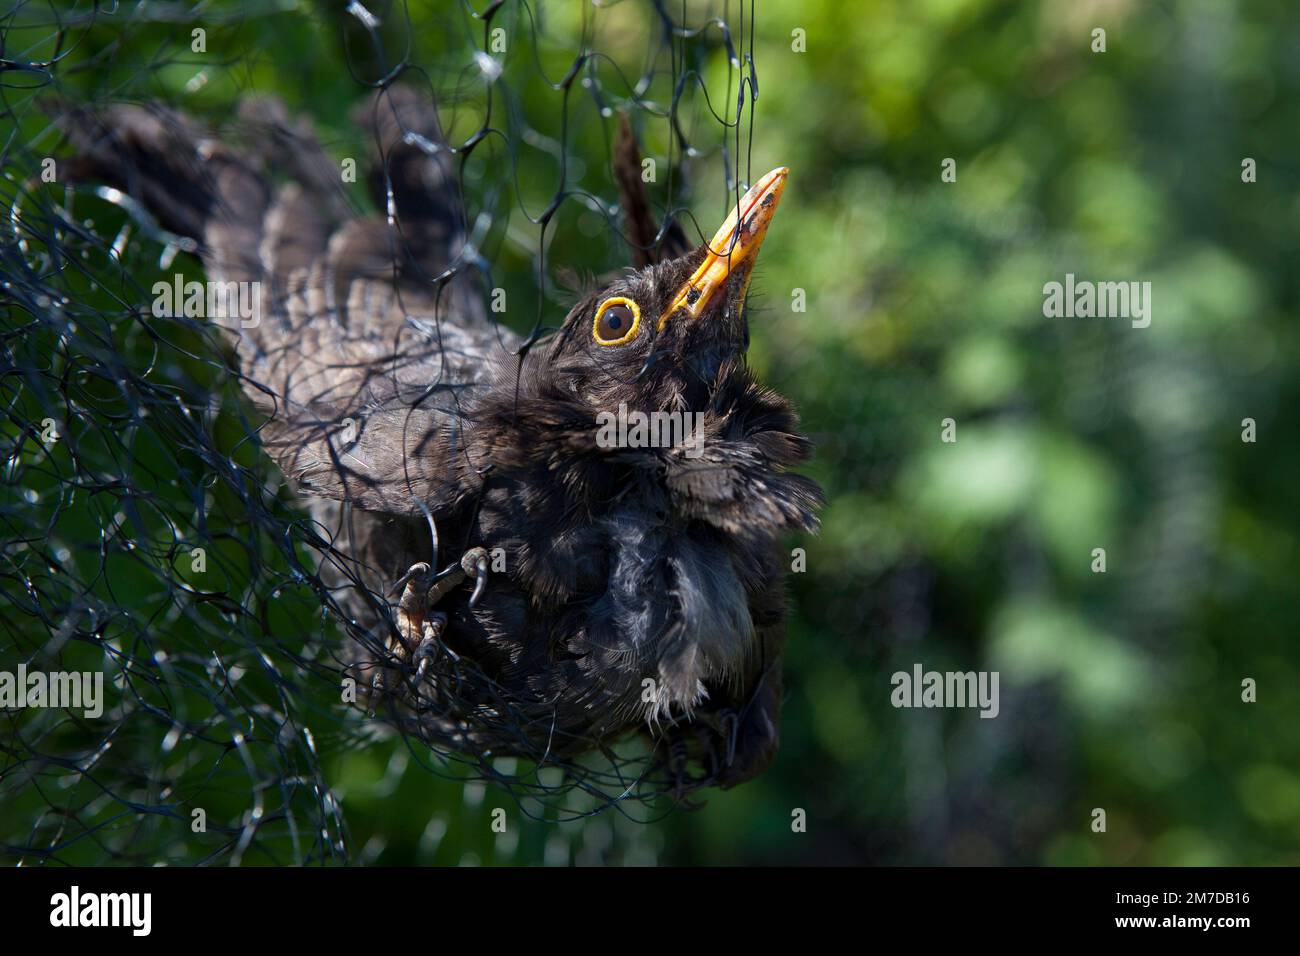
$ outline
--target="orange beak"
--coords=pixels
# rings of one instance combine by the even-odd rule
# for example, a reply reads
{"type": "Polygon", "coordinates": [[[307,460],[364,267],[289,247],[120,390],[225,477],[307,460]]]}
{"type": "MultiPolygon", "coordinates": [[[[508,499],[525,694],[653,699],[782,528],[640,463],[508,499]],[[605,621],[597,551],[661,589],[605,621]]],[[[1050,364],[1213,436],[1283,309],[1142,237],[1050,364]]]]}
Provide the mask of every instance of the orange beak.
{"type": "Polygon", "coordinates": [[[697,318],[723,288],[733,272],[756,258],[784,189],[789,171],[787,167],[778,167],[764,176],[750,188],[709,243],[705,259],[691,277],[682,287],[659,318],[657,329],[661,331],[673,315],[683,312],[692,319],[697,318]]]}

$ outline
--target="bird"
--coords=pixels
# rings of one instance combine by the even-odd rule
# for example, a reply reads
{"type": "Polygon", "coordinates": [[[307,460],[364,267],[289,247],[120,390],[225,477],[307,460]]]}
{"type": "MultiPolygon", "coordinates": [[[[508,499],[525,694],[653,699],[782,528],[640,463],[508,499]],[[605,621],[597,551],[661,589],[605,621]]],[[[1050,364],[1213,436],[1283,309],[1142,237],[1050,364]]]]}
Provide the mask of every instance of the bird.
{"type": "Polygon", "coordinates": [[[473,244],[449,146],[428,92],[396,83],[366,98],[352,115],[373,146],[368,184],[378,215],[359,211],[309,122],[269,97],[249,97],[239,104],[240,142],[163,103],[59,106],[55,113],[73,152],[65,165],[72,182],[100,184],[129,199],[199,258],[210,282],[258,284],[261,307],[257,323],[214,317],[231,332],[233,370],[259,419],[259,439],[321,531],[319,575],[345,617],[370,636],[345,664],[364,689],[361,705],[457,752],[574,760],[638,736],[679,797],[709,786],[732,787],[762,773],[778,752],[786,616],[786,532],[816,532],[823,495],[817,483],[793,470],[813,454],[790,400],[760,383],[745,359],[750,342],[748,300],[755,262],[790,176],[783,166],[756,180],[709,241],[691,244],[673,217],[658,226],[645,198],[635,137],[623,116],[613,164],[634,261],[581,295],[550,334],[525,338],[489,318],[482,257],[473,244]],[[602,441],[598,421],[638,414],[691,422],[692,441],[602,441]]]}

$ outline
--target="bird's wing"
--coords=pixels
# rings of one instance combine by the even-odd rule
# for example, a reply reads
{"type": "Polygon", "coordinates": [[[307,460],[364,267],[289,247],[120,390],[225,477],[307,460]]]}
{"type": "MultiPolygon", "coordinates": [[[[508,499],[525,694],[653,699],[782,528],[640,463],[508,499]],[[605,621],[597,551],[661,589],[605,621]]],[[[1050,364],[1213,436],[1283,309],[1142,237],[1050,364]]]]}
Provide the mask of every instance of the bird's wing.
{"type": "Polygon", "coordinates": [[[77,151],[70,164],[71,179],[102,181],[138,199],[169,231],[194,240],[211,283],[242,283],[257,312],[212,318],[236,333],[245,391],[270,418],[262,433],[269,451],[303,492],[352,502],[370,510],[418,514],[413,494],[429,500],[449,481],[460,446],[460,412],[483,386],[495,360],[517,349],[519,338],[487,318],[455,181],[433,104],[410,88],[394,87],[377,94],[353,115],[374,140],[370,190],[382,217],[357,216],[345,188],[347,166],[328,157],[305,120],[292,120],[277,101],[259,98],[241,104],[240,143],[215,138],[184,114],[156,104],[114,106],[102,111],[66,107],[59,119],[77,151]]]}

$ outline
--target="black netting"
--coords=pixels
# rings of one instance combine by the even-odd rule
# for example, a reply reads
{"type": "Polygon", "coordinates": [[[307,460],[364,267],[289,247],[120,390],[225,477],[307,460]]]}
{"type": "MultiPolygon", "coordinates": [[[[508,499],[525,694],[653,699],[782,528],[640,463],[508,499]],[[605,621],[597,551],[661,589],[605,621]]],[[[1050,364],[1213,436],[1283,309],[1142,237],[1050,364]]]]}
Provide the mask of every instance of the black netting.
{"type": "MultiPolygon", "coordinates": [[[[11,708],[0,715],[0,795],[4,856],[23,862],[323,862],[358,858],[339,793],[356,781],[424,788],[462,817],[483,811],[483,780],[500,785],[519,817],[561,823],[613,808],[616,818],[641,821],[667,813],[681,784],[641,739],[583,754],[578,741],[557,747],[469,661],[437,657],[424,720],[398,694],[348,706],[339,690],[357,644],[386,655],[383,636],[356,615],[361,580],[335,525],[305,511],[263,449],[262,420],[250,407],[225,331],[206,319],[155,315],[153,286],[178,271],[201,276],[193,245],[120,190],[67,179],[68,135],[55,119],[120,103],[170,103],[260,163],[296,149],[297,118],[309,115],[324,154],[336,165],[357,160],[357,184],[337,183],[341,209],[366,210],[367,132],[348,113],[403,86],[436,103],[449,149],[408,137],[419,148],[442,154],[466,209],[466,249],[450,269],[417,277],[436,302],[464,276],[502,296],[499,348],[521,354],[543,340],[574,299],[562,270],[611,271],[635,259],[634,246],[662,241],[675,217],[692,240],[711,231],[684,214],[694,186],[711,183],[727,205],[750,175],[746,158],[757,79],[747,43],[753,4],[622,3],[330,4],[291,8],[275,3],[20,3],[0,20],[4,137],[0,164],[4,211],[0,455],[5,478],[0,496],[0,662],[5,670],[103,673],[105,713],[91,718],[73,709],[11,708]],[[630,233],[612,170],[624,115],[658,170],[647,188],[662,228],[650,238],[630,233]],[[268,94],[284,102],[285,124],[271,131],[247,105],[268,94]]],[[[603,858],[645,856],[636,833],[594,841],[603,858]]],[[[503,852],[485,825],[482,838],[457,837],[461,859],[503,852]]],[[[437,570],[461,550],[426,528],[430,565],[437,570]]],[[[448,816],[417,820],[428,842],[448,841],[448,816]]],[[[385,595],[360,595],[378,608],[385,595]]]]}

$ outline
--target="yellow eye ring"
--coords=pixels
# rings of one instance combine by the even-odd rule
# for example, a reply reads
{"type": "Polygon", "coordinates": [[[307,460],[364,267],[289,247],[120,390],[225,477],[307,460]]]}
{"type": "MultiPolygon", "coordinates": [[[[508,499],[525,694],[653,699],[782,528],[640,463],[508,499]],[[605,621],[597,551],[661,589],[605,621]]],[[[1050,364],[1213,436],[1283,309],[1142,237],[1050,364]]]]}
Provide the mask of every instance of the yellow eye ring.
{"type": "Polygon", "coordinates": [[[613,297],[603,301],[595,312],[593,323],[593,339],[598,345],[610,347],[627,343],[635,337],[639,329],[641,318],[640,308],[635,301],[626,297],[613,297]],[[632,313],[632,323],[628,331],[620,337],[615,339],[602,338],[600,329],[601,319],[609,308],[620,305],[625,307],[632,313]]]}

